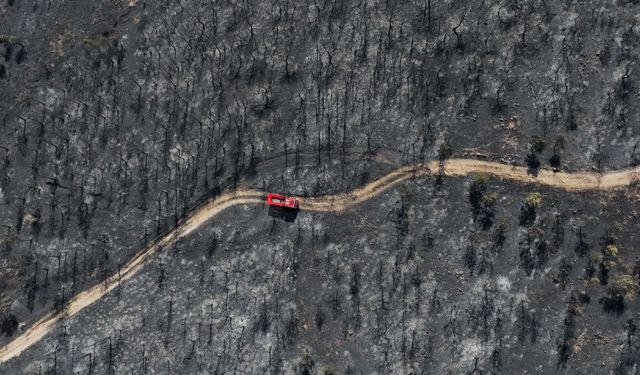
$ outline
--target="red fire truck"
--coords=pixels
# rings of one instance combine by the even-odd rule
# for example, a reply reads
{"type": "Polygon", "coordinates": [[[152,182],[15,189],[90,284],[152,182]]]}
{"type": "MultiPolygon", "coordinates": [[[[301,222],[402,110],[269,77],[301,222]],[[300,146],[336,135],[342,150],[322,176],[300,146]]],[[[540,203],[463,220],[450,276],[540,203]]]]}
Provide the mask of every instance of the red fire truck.
{"type": "Polygon", "coordinates": [[[293,209],[299,209],[299,200],[295,198],[291,197],[287,197],[282,195],[273,193],[269,193],[267,196],[267,204],[269,205],[293,209]]]}

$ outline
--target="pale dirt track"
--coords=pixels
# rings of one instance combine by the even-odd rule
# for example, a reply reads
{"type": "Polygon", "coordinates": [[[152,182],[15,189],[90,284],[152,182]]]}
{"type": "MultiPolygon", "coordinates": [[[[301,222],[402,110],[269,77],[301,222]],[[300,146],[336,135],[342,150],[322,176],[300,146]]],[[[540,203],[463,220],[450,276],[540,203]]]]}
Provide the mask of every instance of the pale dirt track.
{"type": "MultiPolygon", "coordinates": [[[[528,168],[472,159],[450,159],[445,162],[443,171],[446,176],[466,176],[472,174],[484,174],[525,184],[539,184],[574,192],[593,190],[606,190],[629,185],[639,180],[640,174],[640,168],[612,171],[601,174],[593,172],[580,172],[576,173],[556,172],[549,170],[542,170],[535,176],[528,173],[528,168]]],[[[351,208],[411,178],[437,174],[440,164],[436,161],[426,163],[407,166],[396,170],[375,181],[349,192],[335,195],[301,199],[301,209],[309,211],[333,211],[340,212],[351,208]]]]}
{"type": "MultiPolygon", "coordinates": [[[[43,338],[61,319],[71,317],[109,293],[121,283],[131,278],[141,270],[149,259],[164,248],[171,245],[178,239],[186,236],[227,208],[238,205],[255,204],[265,204],[265,193],[255,190],[238,189],[234,191],[225,193],[211,200],[193,212],[176,227],[138,252],[119,272],[106,280],[80,293],[68,301],[63,311],[46,315],[8,344],[0,349],[0,364],[18,356],[25,350],[43,338]]],[[[613,171],[601,174],[590,172],[569,173],[540,170],[537,176],[530,175],[525,167],[513,166],[492,162],[469,159],[451,159],[446,161],[443,173],[448,176],[465,176],[470,174],[481,173],[526,184],[539,184],[571,191],[604,190],[627,186],[637,181],[640,174],[640,168],[613,171]]],[[[342,212],[349,209],[396,186],[409,179],[438,173],[439,165],[436,161],[400,168],[364,186],[347,193],[309,198],[301,198],[300,209],[308,211],[342,212]]]]}

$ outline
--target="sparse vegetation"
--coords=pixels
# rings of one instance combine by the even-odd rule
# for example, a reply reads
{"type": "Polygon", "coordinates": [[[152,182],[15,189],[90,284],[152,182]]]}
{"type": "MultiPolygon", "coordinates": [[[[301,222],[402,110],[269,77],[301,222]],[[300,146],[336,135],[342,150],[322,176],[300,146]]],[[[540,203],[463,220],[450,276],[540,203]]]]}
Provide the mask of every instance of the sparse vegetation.
{"type": "Polygon", "coordinates": [[[335,375],[337,374],[334,367],[330,365],[328,365],[323,368],[322,373],[324,375],[335,375]]]}
{"type": "Polygon", "coordinates": [[[306,375],[311,374],[311,372],[315,365],[310,352],[306,347],[302,352],[300,356],[298,367],[298,373],[302,375],[306,375]]]}
{"type": "Polygon", "coordinates": [[[533,210],[537,209],[540,205],[542,201],[542,195],[538,192],[531,192],[527,194],[527,195],[525,203],[527,207],[533,209],[533,210]]]}
{"type": "Polygon", "coordinates": [[[526,197],[524,206],[521,208],[520,219],[520,225],[531,225],[535,221],[536,217],[536,211],[542,203],[542,195],[538,192],[529,192],[526,197]]]}
{"type": "Polygon", "coordinates": [[[638,282],[630,275],[618,275],[611,284],[610,289],[610,294],[617,295],[621,295],[628,299],[634,298],[637,293],[638,289],[638,282]]]}

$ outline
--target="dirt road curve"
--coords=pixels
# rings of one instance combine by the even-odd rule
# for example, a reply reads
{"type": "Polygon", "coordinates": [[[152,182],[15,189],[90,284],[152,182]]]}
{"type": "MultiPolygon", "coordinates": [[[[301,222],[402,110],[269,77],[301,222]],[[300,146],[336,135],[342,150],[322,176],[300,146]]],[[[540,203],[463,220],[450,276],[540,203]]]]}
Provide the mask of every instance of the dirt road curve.
{"type": "MultiPolygon", "coordinates": [[[[530,175],[527,168],[519,166],[512,166],[504,164],[471,159],[449,159],[444,166],[444,175],[449,176],[464,176],[476,173],[482,173],[526,184],[539,184],[571,191],[604,190],[627,186],[640,180],[640,168],[613,171],[600,174],[593,172],[568,173],[545,170],[540,170],[537,176],[530,175]]],[[[438,173],[439,166],[437,160],[426,163],[407,166],[392,172],[383,177],[364,186],[347,193],[311,198],[304,198],[301,202],[301,209],[311,211],[344,211],[365,201],[413,177],[419,177],[438,173]]]]}
{"type": "MultiPolygon", "coordinates": [[[[143,249],[117,273],[105,281],[80,293],[70,300],[63,311],[46,315],[4,347],[0,348],[0,364],[20,355],[23,351],[43,338],[61,319],[72,317],[107,294],[123,282],[137,274],[151,257],[180,238],[186,236],[227,208],[238,205],[253,204],[264,204],[265,193],[254,190],[239,189],[218,196],[193,212],[175,228],[143,249]]],[[[513,166],[492,162],[468,159],[451,159],[445,162],[444,174],[448,176],[463,176],[475,173],[485,173],[500,178],[528,184],[540,184],[571,191],[604,190],[627,186],[640,180],[640,168],[620,170],[600,174],[592,172],[569,173],[540,170],[537,176],[529,175],[525,167],[513,166]]],[[[437,174],[439,166],[437,160],[427,163],[413,165],[401,168],[381,178],[348,193],[301,199],[300,209],[310,211],[326,211],[341,212],[349,209],[413,177],[437,174]]]]}

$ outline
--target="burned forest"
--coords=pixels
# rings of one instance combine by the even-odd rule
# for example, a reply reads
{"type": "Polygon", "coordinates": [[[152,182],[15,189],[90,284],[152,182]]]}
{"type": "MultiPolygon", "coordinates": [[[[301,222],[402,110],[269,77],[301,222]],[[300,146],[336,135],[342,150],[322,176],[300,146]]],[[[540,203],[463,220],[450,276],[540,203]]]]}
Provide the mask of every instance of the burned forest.
{"type": "Polygon", "coordinates": [[[636,374],[640,369],[640,68],[640,4],[633,0],[443,0],[95,0],[0,0],[0,374],[636,374]]]}

